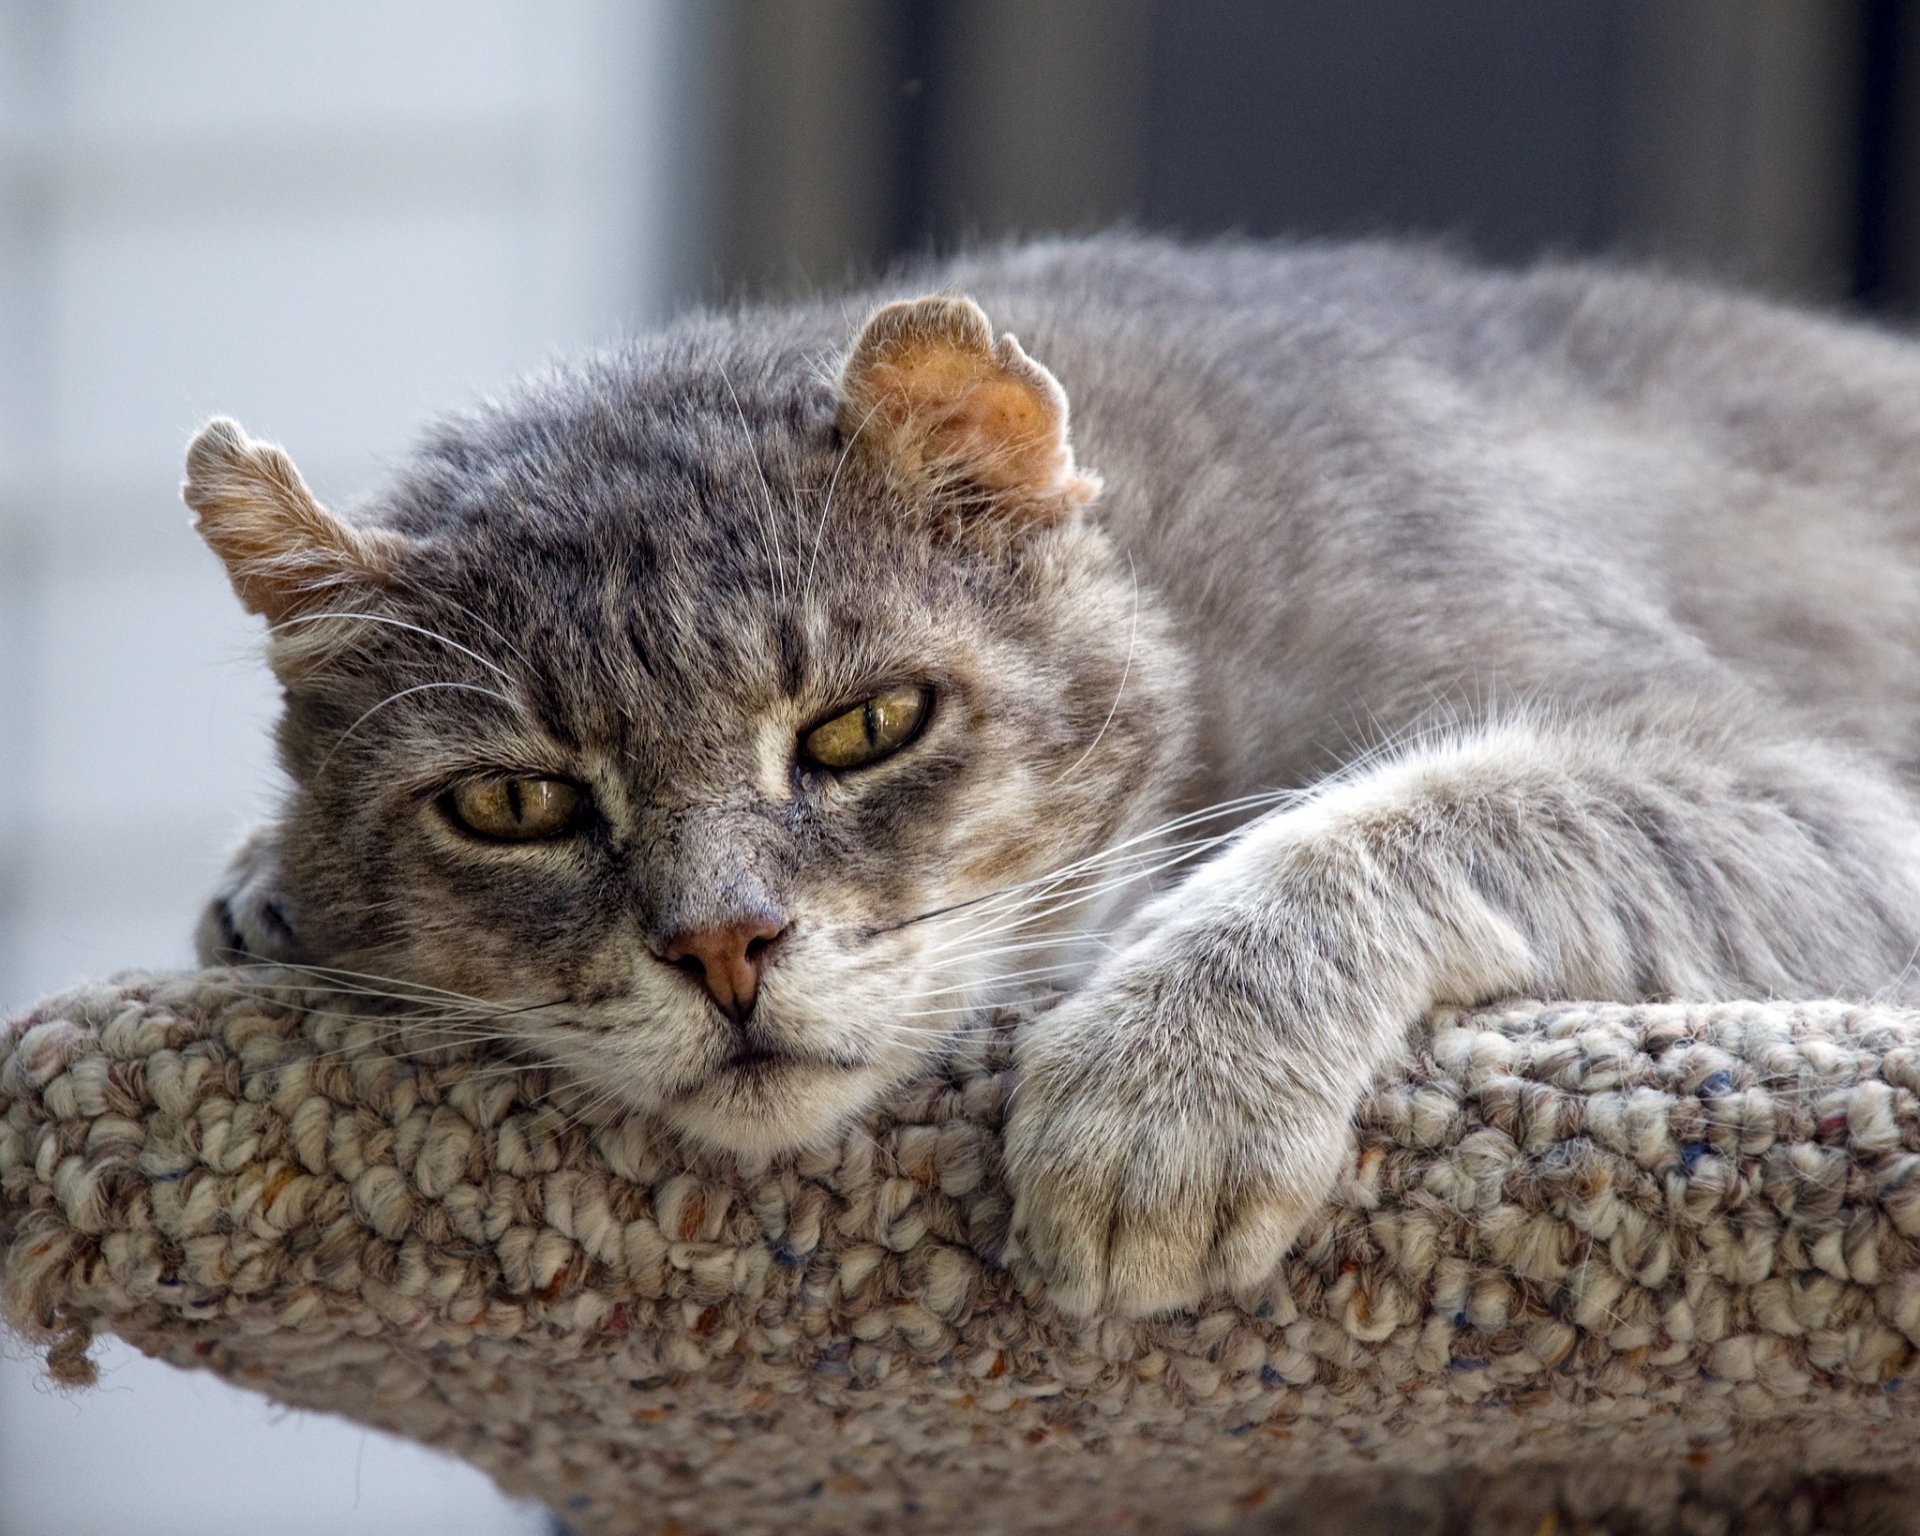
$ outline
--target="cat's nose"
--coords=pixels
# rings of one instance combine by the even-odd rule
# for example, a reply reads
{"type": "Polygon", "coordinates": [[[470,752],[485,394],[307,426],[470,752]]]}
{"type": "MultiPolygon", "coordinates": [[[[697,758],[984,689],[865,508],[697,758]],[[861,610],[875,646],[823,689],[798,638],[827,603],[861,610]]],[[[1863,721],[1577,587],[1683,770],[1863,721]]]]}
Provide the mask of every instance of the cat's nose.
{"type": "Polygon", "coordinates": [[[662,958],[699,978],[718,1007],[736,1025],[744,1023],[754,1007],[761,975],[786,930],[780,923],[765,915],[754,915],[721,925],[683,929],[670,936],[661,948],[662,958]]]}

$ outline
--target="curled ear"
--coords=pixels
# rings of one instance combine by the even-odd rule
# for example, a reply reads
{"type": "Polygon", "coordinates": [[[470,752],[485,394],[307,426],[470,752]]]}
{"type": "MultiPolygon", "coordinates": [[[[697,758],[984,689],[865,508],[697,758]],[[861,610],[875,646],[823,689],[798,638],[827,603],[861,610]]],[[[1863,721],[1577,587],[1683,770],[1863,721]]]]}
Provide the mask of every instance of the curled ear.
{"type": "Polygon", "coordinates": [[[278,446],[252,439],[232,420],[218,417],[200,430],[187,449],[183,499],[195,515],[195,528],[224,563],[241,603],[274,624],[349,588],[385,585],[408,541],[390,530],[357,528],[332,515],[316,501],[290,459],[278,446]]]}
{"type": "Polygon", "coordinates": [[[1099,478],[1076,467],[1069,440],[1067,397],[1053,374],[1025,354],[1011,333],[995,339],[986,314],[966,297],[932,296],[882,306],[865,323],[842,369],[836,424],[851,445],[899,482],[920,489],[963,487],[1000,512],[1038,521],[1057,521],[1098,493],[1099,478]]]}

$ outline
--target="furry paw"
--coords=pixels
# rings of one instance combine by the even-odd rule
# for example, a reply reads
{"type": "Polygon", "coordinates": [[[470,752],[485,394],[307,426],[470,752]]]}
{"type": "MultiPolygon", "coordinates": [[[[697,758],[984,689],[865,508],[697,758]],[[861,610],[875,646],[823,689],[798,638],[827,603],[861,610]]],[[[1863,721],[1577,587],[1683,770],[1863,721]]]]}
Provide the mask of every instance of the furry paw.
{"type": "Polygon", "coordinates": [[[290,962],[300,959],[303,951],[278,887],[278,869],[274,849],[264,833],[256,831],[236,851],[218,889],[203,910],[195,931],[195,947],[200,963],[208,966],[268,962],[290,962]]]}
{"type": "Polygon", "coordinates": [[[1280,1022],[1235,1005],[1176,963],[1168,969],[1150,962],[1104,979],[1031,1025],[1016,1053],[1020,1076],[1005,1135],[1016,1255],[1035,1267],[1062,1311],[1142,1317],[1194,1307],[1204,1296],[1250,1288],[1271,1276],[1310,1216],[1323,1204],[1351,1153],[1351,1117],[1365,1084],[1346,1092],[1309,1064],[1288,1061],[1280,1022]]]}

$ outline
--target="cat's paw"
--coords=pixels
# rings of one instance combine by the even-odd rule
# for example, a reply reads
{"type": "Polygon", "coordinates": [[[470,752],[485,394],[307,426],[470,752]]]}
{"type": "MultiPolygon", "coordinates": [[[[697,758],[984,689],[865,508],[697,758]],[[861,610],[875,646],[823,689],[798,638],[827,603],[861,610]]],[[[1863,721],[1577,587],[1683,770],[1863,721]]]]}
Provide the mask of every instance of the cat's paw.
{"type": "Polygon", "coordinates": [[[235,853],[218,888],[203,910],[194,934],[197,956],[202,965],[234,965],[255,962],[289,962],[301,959],[301,946],[279,888],[277,857],[269,835],[264,829],[252,833],[235,853]]]}
{"type": "Polygon", "coordinates": [[[1148,959],[1100,982],[1031,1024],[1016,1050],[1019,1079],[1005,1131],[1007,1169],[1014,1196],[1014,1256],[1037,1268],[1054,1303],[1068,1313],[1141,1317],[1191,1308],[1205,1296],[1250,1288],[1271,1277],[1307,1220],[1323,1205],[1351,1156],[1353,1113],[1364,1087],[1317,1074],[1311,1061],[1287,1061],[1284,1023],[1194,980],[1189,968],[1148,959]]]}

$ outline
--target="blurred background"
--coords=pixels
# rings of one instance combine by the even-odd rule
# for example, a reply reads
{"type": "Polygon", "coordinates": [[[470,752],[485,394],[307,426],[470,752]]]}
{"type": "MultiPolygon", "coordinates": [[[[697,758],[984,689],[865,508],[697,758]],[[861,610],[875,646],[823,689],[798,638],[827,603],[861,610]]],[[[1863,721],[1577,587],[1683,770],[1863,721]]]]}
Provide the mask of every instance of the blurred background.
{"type": "MultiPolygon", "coordinates": [[[[185,963],[192,920],[231,840],[275,791],[266,734],[275,701],[248,621],[177,503],[179,451],[200,420],[223,411],[290,447],[324,500],[351,501],[435,409],[464,402],[545,357],[708,301],[843,282],[900,255],[971,239],[1120,225],[1194,233],[1440,236],[1499,261],[1578,251],[1654,260],[1814,303],[1904,318],[1920,306],[1920,7],[1908,0],[762,0],[167,0],[0,0],[0,1009],[105,971],[185,963]]],[[[462,1467],[358,1429],[305,1416],[110,1349],[100,1391],[54,1395],[20,1347],[0,1348],[0,1534],[514,1532],[543,1528],[462,1467]]]]}

